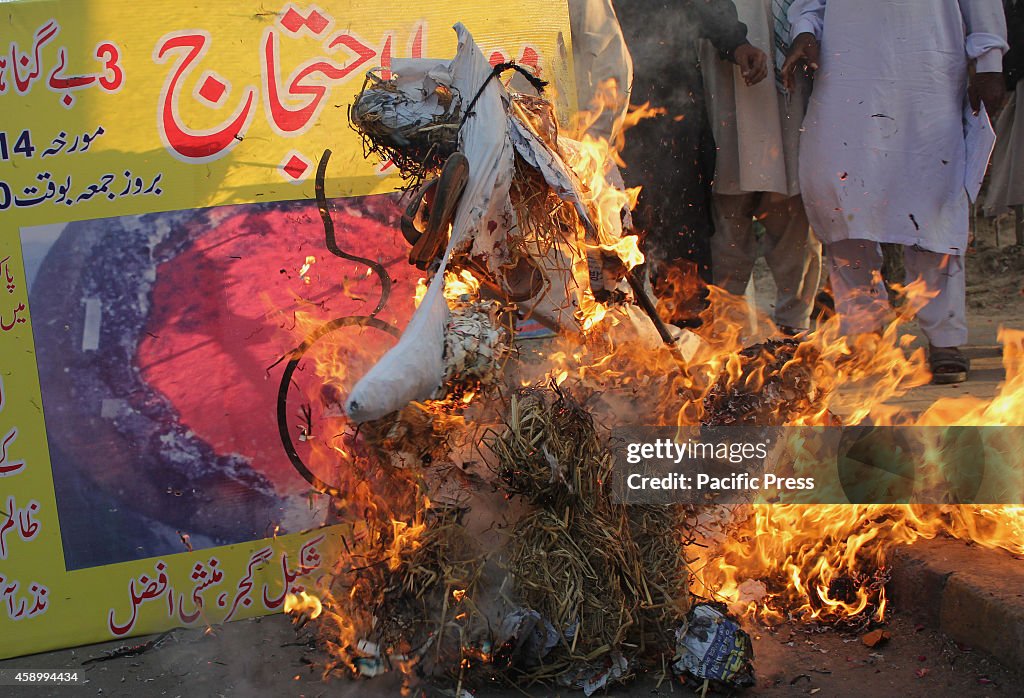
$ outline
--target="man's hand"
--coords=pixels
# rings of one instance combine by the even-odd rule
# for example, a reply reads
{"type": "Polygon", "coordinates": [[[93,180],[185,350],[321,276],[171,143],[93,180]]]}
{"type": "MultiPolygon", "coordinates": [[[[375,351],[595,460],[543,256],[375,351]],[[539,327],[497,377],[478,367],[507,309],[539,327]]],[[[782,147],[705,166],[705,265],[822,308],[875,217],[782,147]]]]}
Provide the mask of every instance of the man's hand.
{"type": "Polygon", "coordinates": [[[792,92],[796,84],[794,77],[796,69],[803,64],[805,70],[814,71],[819,68],[820,46],[814,35],[808,32],[800,33],[793,41],[786,60],[781,70],[784,88],[792,92]]]}
{"type": "Polygon", "coordinates": [[[1002,73],[990,72],[974,73],[969,80],[968,95],[973,112],[977,114],[980,110],[981,104],[983,103],[989,116],[994,119],[1004,105],[1006,94],[1005,81],[1002,73]]]}
{"type": "Polygon", "coordinates": [[[734,50],[733,57],[734,62],[740,67],[741,73],[747,86],[755,85],[765,78],[768,72],[767,66],[768,60],[765,52],[755,47],[748,42],[740,45],[734,50]]]}

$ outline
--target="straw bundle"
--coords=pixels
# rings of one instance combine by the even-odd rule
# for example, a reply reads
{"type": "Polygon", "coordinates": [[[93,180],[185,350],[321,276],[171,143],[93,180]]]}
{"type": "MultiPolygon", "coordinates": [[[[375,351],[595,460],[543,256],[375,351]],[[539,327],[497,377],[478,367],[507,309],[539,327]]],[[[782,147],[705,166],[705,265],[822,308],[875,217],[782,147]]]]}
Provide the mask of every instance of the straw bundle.
{"type": "Polygon", "coordinates": [[[587,505],[599,499],[603,493],[597,491],[610,474],[613,464],[612,454],[597,436],[592,417],[579,403],[560,392],[530,388],[518,391],[511,397],[504,435],[488,443],[497,458],[497,474],[509,494],[522,496],[532,504],[557,511],[574,506],[587,505]]]}
{"type": "Polygon", "coordinates": [[[688,611],[687,576],[682,550],[681,517],[671,508],[628,507],[611,499],[610,480],[613,461],[609,444],[598,434],[591,415],[568,394],[556,390],[525,389],[512,397],[504,432],[487,444],[498,459],[498,475],[508,493],[522,495],[537,508],[516,524],[509,553],[509,566],[518,600],[550,622],[560,636],[559,643],[540,665],[521,672],[524,680],[566,680],[618,653],[636,661],[655,660],[661,651],[671,651],[671,630],[688,611]]]}

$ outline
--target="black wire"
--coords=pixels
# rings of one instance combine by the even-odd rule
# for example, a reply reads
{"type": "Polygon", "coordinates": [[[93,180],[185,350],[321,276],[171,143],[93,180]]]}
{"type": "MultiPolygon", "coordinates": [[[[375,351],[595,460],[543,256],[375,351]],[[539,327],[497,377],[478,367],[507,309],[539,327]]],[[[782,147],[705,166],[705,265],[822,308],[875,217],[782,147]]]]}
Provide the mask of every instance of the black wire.
{"type": "Polygon", "coordinates": [[[315,196],[325,231],[326,243],[328,250],[338,257],[366,265],[372,269],[380,279],[381,287],[381,297],[375,309],[370,315],[375,316],[382,311],[388,302],[391,290],[392,281],[385,267],[378,262],[346,253],[337,245],[333,220],[330,213],[325,193],[325,178],[327,165],[332,153],[331,149],[326,149],[321,158],[318,167],[315,180],[315,196]]]}
{"type": "Polygon", "coordinates": [[[521,66],[513,62],[506,62],[495,65],[490,74],[481,86],[469,104],[464,114],[460,123],[460,128],[472,113],[473,108],[490,82],[507,70],[514,69],[526,78],[529,83],[536,89],[538,93],[543,93],[544,89],[549,83],[539,78],[521,66]]]}
{"type": "Polygon", "coordinates": [[[296,450],[289,431],[287,398],[292,377],[300,361],[313,344],[325,335],[337,329],[350,326],[371,327],[388,333],[397,338],[401,333],[397,328],[373,316],[345,316],[326,323],[309,334],[302,344],[290,353],[290,358],[284,370],[279,388],[277,400],[277,423],[282,444],[291,463],[297,472],[318,492],[337,498],[342,494],[339,489],[322,481],[304,463],[296,450]]]}
{"type": "MultiPolygon", "coordinates": [[[[319,327],[307,336],[301,345],[291,352],[279,386],[277,401],[277,422],[280,438],[286,454],[295,470],[318,492],[337,498],[342,494],[338,488],[324,482],[309,469],[296,451],[288,426],[288,393],[294,372],[308,349],[323,336],[339,328],[350,326],[372,327],[388,333],[397,338],[401,333],[397,328],[375,317],[386,305],[390,296],[392,281],[384,266],[375,261],[346,253],[338,246],[333,222],[325,194],[325,179],[327,165],[332,152],[327,148],[320,159],[315,180],[315,192],[317,205],[323,223],[327,248],[333,254],[341,258],[366,265],[376,273],[381,282],[381,297],[376,307],[369,316],[349,316],[335,319],[319,327]]],[[[283,357],[269,367],[277,366],[283,357]]]]}

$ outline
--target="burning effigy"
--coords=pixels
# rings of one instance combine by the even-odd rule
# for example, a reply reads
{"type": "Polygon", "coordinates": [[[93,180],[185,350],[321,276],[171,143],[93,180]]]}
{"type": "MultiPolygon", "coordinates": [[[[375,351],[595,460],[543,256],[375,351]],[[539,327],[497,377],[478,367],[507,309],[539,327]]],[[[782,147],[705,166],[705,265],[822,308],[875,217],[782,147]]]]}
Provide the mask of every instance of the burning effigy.
{"type": "Polygon", "coordinates": [[[635,236],[623,234],[623,214],[628,214],[629,194],[605,182],[611,161],[590,167],[600,181],[583,183],[576,169],[586,157],[579,144],[560,136],[551,103],[542,98],[507,92],[497,79],[502,67],[492,68],[465,28],[458,25],[459,51],[449,65],[422,59],[404,61],[394,67],[394,77],[387,81],[372,72],[351,110],[352,125],[365,136],[368,151],[390,158],[414,184],[435,173],[427,185],[415,191],[403,223],[403,233],[412,246],[409,262],[435,271],[412,321],[399,342],[353,389],[344,407],[349,417],[360,422],[381,417],[417,400],[437,397],[444,381],[448,356],[440,351],[443,335],[456,313],[444,294],[450,275],[469,274],[484,291],[558,332],[581,335],[591,331],[613,304],[623,319],[649,338],[692,353],[695,339],[672,335],[653,311],[645,319],[637,308],[654,308],[645,288],[629,273],[642,259],[635,236]]]}
{"type": "MultiPolygon", "coordinates": [[[[609,144],[565,137],[538,77],[512,64],[491,65],[463,25],[457,25],[458,51],[452,60],[395,60],[389,71],[372,71],[350,110],[351,125],[363,136],[367,154],[392,162],[409,182],[401,232],[410,246],[409,262],[424,272],[413,317],[401,333],[372,316],[350,321],[398,337],[360,376],[330,360],[318,365],[322,401],[353,428],[312,453],[337,480],[330,485],[303,463],[281,427],[289,456],[314,488],[332,496],[335,520],[349,525],[329,585],[306,597],[290,596],[289,609],[329,653],[323,674],[365,678],[398,674],[407,688],[424,679],[462,690],[495,683],[576,687],[589,694],[648,669],[701,685],[746,686],[753,682],[751,642],[735,620],[737,615],[870,625],[885,618],[885,553],[894,542],[979,528],[976,523],[1005,515],[979,507],[926,512],[911,505],[823,506],[811,513],[799,505],[715,507],[625,505],[613,494],[611,420],[670,426],[833,426],[877,419],[884,401],[928,380],[922,351],[911,352],[897,320],[880,336],[844,338],[832,322],[798,341],[776,339],[749,346],[731,301],[713,289],[707,324],[697,334],[664,324],[646,282],[633,271],[644,261],[628,217],[636,193],[623,189],[609,144]],[[542,352],[516,347],[515,325],[524,317],[535,320],[558,334],[542,352]],[[535,95],[513,92],[498,78],[511,68],[523,72],[535,95]],[[352,385],[342,391],[339,373],[352,385]]],[[[1020,513],[988,543],[1013,549],[1020,513]]],[[[309,346],[334,328],[316,329],[292,356],[289,371],[309,346]]],[[[1007,352],[1008,376],[1019,382],[1021,351],[1007,352]]],[[[389,290],[386,272],[368,265],[381,276],[381,310],[389,290]]],[[[330,218],[322,192],[324,157],[318,190],[325,226],[330,218]]]]}
{"type": "MultiPolygon", "coordinates": [[[[578,344],[615,338],[675,366],[685,364],[703,342],[694,334],[664,325],[644,284],[630,272],[643,258],[628,228],[631,193],[623,189],[607,144],[578,142],[561,135],[552,105],[543,95],[544,82],[525,72],[537,96],[510,92],[498,78],[510,65],[491,66],[464,26],[457,25],[458,51],[452,61],[396,60],[387,79],[374,70],[350,110],[350,121],[365,139],[367,151],[394,163],[410,183],[401,231],[410,245],[409,262],[430,275],[420,288],[417,310],[399,340],[352,387],[341,408],[361,432],[351,445],[349,486],[332,488],[340,520],[354,523],[334,584],[315,600],[294,598],[290,606],[307,620],[316,615],[321,637],[335,661],[326,668],[368,678],[391,671],[469,686],[496,680],[576,686],[589,693],[630,676],[641,664],[658,665],[677,658],[677,633],[691,611],[684,546],[685,512],[680,508],[628,507],[611,496],[612,447],[591,410],[554,376],[511,366],[515,320],[529,317],[578,344]],[[488,467],[474,469],[475,453],[488,467]],[[477,435],[472,423],[488,426],[477,435]]],[[[741,671],[709,678],[743,682],[741,671]]],[[[749,659],[738,649],[740,668],[749,659]]]]}

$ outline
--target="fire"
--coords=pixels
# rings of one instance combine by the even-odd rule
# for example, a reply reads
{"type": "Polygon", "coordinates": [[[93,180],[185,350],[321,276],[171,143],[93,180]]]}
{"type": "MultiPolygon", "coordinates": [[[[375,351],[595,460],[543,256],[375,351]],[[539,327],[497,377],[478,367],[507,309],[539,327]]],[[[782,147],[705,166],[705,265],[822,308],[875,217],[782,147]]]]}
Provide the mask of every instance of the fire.
{"type": "Polygon", "coordinates": [[[388,552],[389,570],[396,571],[402,563],[403,555],[410,551],[418,549],[421,545],[420,538],[426,527],[422,522],[413,525],[402,521],[392,520],[393,531],[392,542],[388,552]]]}
{"type": "Polygon", "coordinates": [[[644,262],[644,257],[639,248],[637,235],[624,235],[622,220],[623,211],[630,211],[635,207],[640,189],[621,189],[608,182],[614,170],[616,157],[614,149],[608,141],[602,138],[596,139],[586,133],[575,150],[571,151],[567,163],[580,179],[587,194],[587,202],[596,215],[597,241],[596,248],[617,255],[628,270],[644,262]]]}
{"type": "Polygon", "coordinates": [[[774,623],[788,617],[808,621],[832,621],[850,619],[868,611],[874,619],[883,620],[887,606],[884,586],[889,556],[893,548],[942,535],[968,540],[987,548],[998,548],[1024,555],[1024,506],[988,507],[955,505],[933,506],[901,505],[761,505],[752,507],[748,516],[724,543],[720,556],[703,562],[697,573],[698,590],[731,603],[734,610],[774,623]],[[757,580],[764,585],[752,596],[748,580],[757,580]]]}
{"type": "MultiPolygon", "coordinates": [[[[744,327],[748,311],[743,303],[713,288],[699,351],[685,366],[662,348],[641,351],[613,331],[620,318],[616,307],[586,295],[578,311],[585,334],[603,322],[610,332],[583,342],[565,339],[540,362],[538,377],[520,379],[530,385],[541,375],[560,387],[589,397],[602,418],[633,418],[646,424],[685,426],[702,424],[715,394],[759,395],[769,387],[792,388],[795,396],[756,415],[766,424],[813,426],[873,424],[930,425],[1014,425],[1024,420],[1024,333],[1002,332],[1007,381],[995,400],[941,400],[919,417],[899,412],[886,403],[929,381],[924,352],[909,351],[912,340],[901,328],[928,292],[912,283],[900,315],[880,335],[844,336],[833,318],[799,343],[745,351],[744,327]]],[[[887,568],[893,547],[944,534],[1024,555],[1024,507],[885,505],[783,505],[743,506],[727,513],[711,507],[699,516],[722,514],[727,523],[709,547],[693,551],[693,590],[699,595],[726,600],[735,611],[770,622],[788,617],[825,622],[885,618],[887,568]]],[[[427,405],[411,404],[393,423],[366,427],[387,434],[376,448],[346,429],[325,430],[329,440],[312,439],[312,458],[337,477],[336,520],[348,523],[343,554],[335,565],[332,590],[317,590],[322,596],[288,595],[285,610],[321,618],[335,663],[324,670],[327,675],[340,666],[353,675],[374,676],[390,665],[412,669],[421,651],[382,629],[395,619],[374,616],[387,595],[408,592],[434,571],[417,563],[442,517],[426,496],[426,468],[401,466],[387,457],[388,429],[427,421],[427,439],[438,424],[466,428],[463,418],[429,422],[445,414],[427,405]]],[[[603,272],[619,276],[645,262],[637,240],[624,223],[640,192],[615,185],[618,144],[585,136],[565,149],[566,162],[577,177],[595,227],[586,233],[586,257],[600,260],[603,272]]],[[[327,392],[341,392],[351,376],[359,376],[340,341],[326,343],[315,355],[315,372],[327,392]]],[[[474,612],[473,580],[447,581],[441,624],[474,612]]],[[[482,284],[470,271],[445,271],[444,297],[452,304],[478,296],[482,284]]],[[[488,660],[490,649],[466,644],[460,648],[465,663],[488,660]]],[[[452,396],[459,407],[467,407],[479,391],[469,388],[452,396]]],[[[662,112],[645,106],[626,115],[625,124],[662,112]]],[[[417,307],[428,290],[425,279],[416,288],[417,307]]],[[[594,268],[579,271],[594,279],[594,268]]]]}
{"type": "Polygon", "coordinates": [[[479,293],[480,283],[469,270],[463,269],[457,274],[450,272],[446,273],[445,282],[445,297],[451,300],[457,300],[463,296],[475,297],[479,293]]]}
{"type": "MultiPolygon", "coordinates": [[[[589,259],[601,259],[602,267],[607,267],[609,259],[616,260],[619,268],[607,270],[613,274],[630,270],[644,263],[645,259],[639,247],[639,237],[626,229],[623,223],[636,205],[641,188],[625,188],[617,167],[625,166],[618,153],[624,143],[622,134],[628,128],[641,120],[662,114],[665,110],[653,109],[646,105],[631,110],[620,122],[611,142],[604,138],[596,138],[586,132],[607,109],[615,110],[618,93],[613,80],[602,85],[591,111],[583,113],[575,124],[579,139],[566,147],[566,163],[581,182],[586,206],[593,217],[594,229],[584,245],[589,259]]],[[[589,293],[584,296],[580,309],[583,333],[588,333],[605,320],[609,308],[589,293]]]]}
{"type": "MultiPolygon", "coordinates": [[[[458,272],[445,271],[445,281],[444,296],[449,301],[458,301],[464,297],[475,298],[479,295],[480,283],[469,270],[463,269],[458,272]]],[[[415,306],[419,307],[428,289],[428,279],[420,278],[417,282],[414,298],[415,306]]]]}
{"type": "MultiPolygon", "coordinates": [[[[941,535],[966,540],[980,546],[1024,555],[1024,507],[967,505],[755,505],[737,512],[718,549],[710,553],[698,553],[694,564],[696,591],[729,602],[734,611],[774,623],[789,617],[807,621],[855,621],[862,616],[882,621],[888,606],[885,588],[892,549],[941,535]]],[[[909,342],[899,335],[899,318],[881,336],[842,340],[828,324],[807,342],[818,350],[820,360],[835,360],[842,369],[820,383],[834,393],[829,406],[850,408],[844,423],[902,424],[908,426],[1013,426],[1024,422],[1024,332],[1001,330],[1006,380],[996,397],[988,402],[969,397],[939,400],[919,416],[898,412],[882,403],[928,379],[919,353],[906,357],[902,350],[909,342]]],[[[1008,454],[1019,453],[1023,444],[1000,444],[996,451],[1008,454]]],[[[936,473],[957,463],[940,461],[944,454],[929,453],[925,458],[938,458],[936,473]]],[[[989,461],[985,467],[1015,469],[1018,463],[989,461]]],[[[915,288],[907,289],[913,306],[915,288]]]]}
{"type": "Polygon", "coordinates": [[[307,275],[311,268],[316,262],[316,256],[308,255],[305,259],[304,263],[300,268],[298,273],[299,277],[303,279],[304,283],[308,284],[312,283],[307,275]]]}
{"type": "Polygon", "coordinates": [[[286,596],[284,604],[284,612],[288,614],[294,614],[299,617],[303,617],[313,621],[321,615],[323,608],[320,599],[315,596],[309,595],[306,591],[302,591],[297,594],[290,593],[286,596]]]}
{"type": "MultiPolygon", "coordinates": [[[[1007,426],[1024,424],[1024,332],[1001,331],[1006,380],[995,399],[961,398],[940,400],[918,416],[886,404],[931,380],[923,349],[910,350],[913,337],[904,331],[905,324],[928,293],[919,283],[901,289],[907,300],[882,335],[844,336],[833,317],[792,349],[792,358],[773,360],[771,348],[745,358],[743,330],[748,312],[744,302],[713,288],[701,335],[706,343],[685,369],[666,361],[664,354],[638,352],[635,346],[564,344],[547,355],[547,374],[569,382],[573,390],[592,393],[615,410],[616,424],[633,415],[638,423],[669,426],[702,424],[712,391],[734,391],[738,395],[760,395],[767,385],[810,385],[805,399],[759,414],[760,423],[811,426],[874,424],[923,427],[948,426],[1007,426]]],[[[815,622],[861,622],[884,619],[888,606],[885,589],[893,548],[938,536],[948,536],[1024,555],[1024,506],[949,505],[815,505],[781,504],[714,507],[696,514],[698,530],[717,516],[728,523],[711,525],[707,547],[691,546],[694,593],[728,602],[734,612],[771,623],[791,618],[815,622]]],[[[1013,436],[996,432],[990,439],[1004,439],[986,450],[986,467],[1016,473],[1024,443],[1007,443],[1013,436]],[[993,452],[1008,454],[1002,462],[992,458],[993,452]]],[[[927,471],[941,473],[953,464],[944,453],[926,452],[927,471]]]]}

